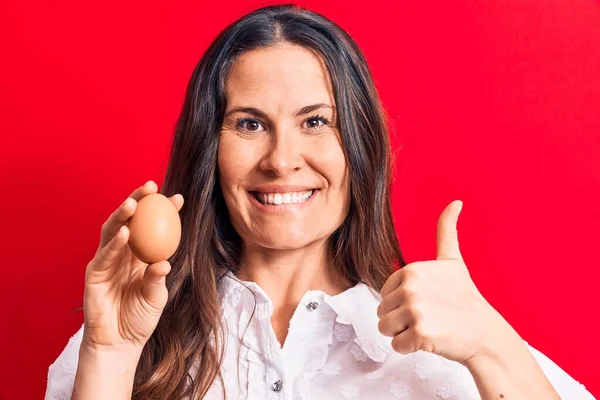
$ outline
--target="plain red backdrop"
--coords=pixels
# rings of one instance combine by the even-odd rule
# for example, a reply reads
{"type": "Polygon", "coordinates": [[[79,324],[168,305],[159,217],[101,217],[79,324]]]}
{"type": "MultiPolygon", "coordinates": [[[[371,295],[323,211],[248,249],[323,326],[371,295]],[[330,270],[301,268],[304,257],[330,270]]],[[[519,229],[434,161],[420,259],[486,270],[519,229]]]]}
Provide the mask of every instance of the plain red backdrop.
{"type": "MultiPolygon", "coordinates": [[[[370,2],[308,1],[300,3],[328,16],[348,31],[363,48],[392,121],[393,142],[397,160],[393,194],[395,218],[403,252],[409,262],[435,258],[437,218],[445,206],[455,198],[465,201],[458,225],[462,253],[480,290],[530,344],[539,349],[599,397],[600,320],[598,290],[600,255],[600,2],[502,0],[479,2],[451,1],[424,2],[375,0],[370,2]]],[[[135,187],[152,178],[162,184],[172,133],[191,71],[214,36],[234,19],[268,2],[178,2],[106,1],[101,3],[4,0],[0,5],[0,51],[1,207],[2,305],[0,399],[34,399],[43,397],[48,367],[83,321],[81,312],[71,312],[82,304],[84,268],[96,249],[101,223],[135,187]]]]}

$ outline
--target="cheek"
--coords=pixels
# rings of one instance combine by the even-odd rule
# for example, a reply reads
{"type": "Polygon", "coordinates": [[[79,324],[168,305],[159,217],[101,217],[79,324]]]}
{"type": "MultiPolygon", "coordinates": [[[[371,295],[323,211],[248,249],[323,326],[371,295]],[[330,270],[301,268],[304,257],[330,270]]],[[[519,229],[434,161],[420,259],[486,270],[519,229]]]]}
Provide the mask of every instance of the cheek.
{"type": "Polygon", "coordinates": [[[244,153],[244,146],[239,146],[235,138],[226,134],[221,136],[218,147],[218,160],[217,160],[219,176],[219,181],[226,198],[231,192],[244,178],[247,174],[249,169],[246,161],[247,157],[244,153]]]}
{"type": "Polygon", "coordinates": [[[332,135],[327,140],[322,142],[314,151],[315,157],[315,165],[318,165],[319,171],[327,181],[328,186],[325,199],[327,206],[332,208],[329,210],[337,215],[335,224],[340,224],[347,215],[350,205],[350,180],[348,166],[342,146],[338,138],[332,135]]]}
{"type": "Polygon", "coordinates": [[[315,144],[315,148],[311,152],[314,156],[313,160],[314,164],[327,180],[330,189],[337,190],[347,191],[348,181],[348,169],[343,149],[339,140],[335,135],[327,135],[323,140],[315,144]]]}

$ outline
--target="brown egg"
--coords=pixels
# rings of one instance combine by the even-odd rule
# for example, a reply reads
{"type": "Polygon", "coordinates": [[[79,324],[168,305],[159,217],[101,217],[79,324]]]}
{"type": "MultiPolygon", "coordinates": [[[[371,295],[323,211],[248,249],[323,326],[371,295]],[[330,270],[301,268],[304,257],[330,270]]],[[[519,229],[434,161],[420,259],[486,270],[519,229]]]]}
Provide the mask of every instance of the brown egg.
{"type": "Polygon", "coordinates": [[[145,196],[139,200],[136,211],[129,221],[128,226],[130,233],[129,244],[134,255],[144,262],[149,264],[164,260],[166,260],[174,254],[179,245],[181,237],[181,223],[178,211],[173,203],[165,196],[159,193],[154,193],[145,196]]]}

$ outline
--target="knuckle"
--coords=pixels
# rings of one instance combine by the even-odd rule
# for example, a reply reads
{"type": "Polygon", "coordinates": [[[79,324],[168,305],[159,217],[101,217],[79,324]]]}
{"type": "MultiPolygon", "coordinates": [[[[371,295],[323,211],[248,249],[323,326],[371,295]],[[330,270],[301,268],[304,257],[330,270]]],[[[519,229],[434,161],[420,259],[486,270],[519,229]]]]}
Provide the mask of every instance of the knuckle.
{"type": "Polygon", "coordinates": [[[397,336],[392,340],[392,341],[391,345],[394,350],[399,353],[403,354],[407,354],[411,352],[415,351],[414,346],[415,345],[407,341],[405,337],[397,336]]]}
{"type": "Polygon", "coordinates": [[[403,344],[396,336],[392,342],[391,344],[393,349],[397,352],[402,353],[403,351],[403,344]]]}
{"type": "Polygon", "coordinates": [[[412,266],[412,264],[409,264],[401,269],[403,281],[409,279],[414,276],[415,270],[412,266]]]}
{"type": "Polygon", "coordinates": [[[419,308],[415,306],[411,307],[409,307],[408,312],[408,316],[410,319],[411,324],[420,325],[423,319],[423,314],[419,308]]]}
{"type": "Polygon", "coordinates": [[[421,345],[420,348],[424,351],[431,353],[437,353],[434,343],[428,340],[424,340],[421,345]]]}
{"type": "Polygon", "coordinates": [[[111,220],[110,218],[105,221],[104,222],[101,227],[101,233],[105,235],[109,233],[109,231],[111,224],[111,220]]]}
{"type": "Polygon", "coordinates": [[[415,261],[404,266],[403,269],[406,270],[416,271],[423,267],[424,262],[422,261],[415,261]]]}
{"type": "Polygon", "coordinates": [[[422,324],[419,323],[415,323],[413,326],[413,331],[416,338],[420,338],[419,339],[424,337],[424,333],[423,331],[422,324]]]}
{"type": "Polygon", "coordinates": [[[403,278],[403,282],[409,282],[417,279],[420,274],[420,268],[414,266],[414,263],[409,266],[404,268],[403,271],[404,271],[403,278]]]}
{"type": "Polygon", "coordinates": [[[439,239],[445,237],[453,238],[458,238],[458,230],[456,229],[448,229],[444,227],[441,227],[438,232],[437,237],[439,239]]]}
{"type": "Polygon", "coordinates": [[[377,313],[378,317],[384,316],[386,312],[386,308],[384,302],[381,302],[378,307],[377,309],[377,313]]]}
{"type": "Polygon", "coordinates": [[[419,339],[419,341],[424,342],[428,341],[430,336],[428,331],[427,330],[424,326],[422,322],[419,321],[414,324],[413,328],[415,336],[415,337],[419,339]]]}
{"type": "Polygon", "coordinates": [[[383,334],[385,334],[386,330],[385,325],[382,319],[381,318],[378,322],[378,330],[383,334]]]}
{"type": "Polygon", "coordinates": [[[413,304],[417,302],[418,295],[418,291],[416,290],[415,289],[414,284],[407,284],[409,285],[405,285],[399,290],[402,290],[400,294],[402,298],[404,298],[406,304],[413,304]]]}
{"type": "Polygon", "coordinates": [[[378,325],[378,329],[383,335],[388,336],[390,335],[390,330],[389,323],[388,319],[384,319],[386,318],[379,320],[378,325]]]}

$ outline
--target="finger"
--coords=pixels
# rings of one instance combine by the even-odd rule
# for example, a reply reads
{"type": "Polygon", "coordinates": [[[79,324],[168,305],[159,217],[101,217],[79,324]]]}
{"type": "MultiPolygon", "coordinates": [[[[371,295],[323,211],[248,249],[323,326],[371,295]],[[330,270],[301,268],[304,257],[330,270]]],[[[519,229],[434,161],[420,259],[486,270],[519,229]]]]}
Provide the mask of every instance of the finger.
{"type": "Polygon", "coordinates": [[[386,314],[379,320],[378,327],[380,333],[386,336],[392,337],[400,333],[409,328],[411,321],[411,316],[406,307],[401,307],[394,310],[386,314]]]}
{"type": "Polygon", "coordinates": [[[166,275],[170,272],[171,266],[168,261],[161,261],[150,265],[149,264],[144,273],[143,279],[142,294],[145,301],[152,307],[158,310],[162,310],[167,302],[168,294],[166,286],[166,275]]]}
{"type": "Polygon", "coordinates": [[[405,294],[404,290],[400,287],[397,288],[383,298],[377,309],[377,314],[380,319],[383,316],[406,303],[405,294]]]}
{"type": "Polygon", "coordinates": [[[115,235],[118,231],[135,212],[137,208],[137,202],[131,198],[127,198],[109,217],[102,226],[101,231],[101,236],[98,251],[100,251],[115,235]]]}
{"type": "Polygon", "coordinates": [[[403,270],[399,269],[392,274],[386,281],[383,286],[380,292],[380,296],[383,298],[398,287],[402,281],[403,270]]]}
{"type": "Polygon", "coordinates": [[[178,212],[180,211],[183,205],[184,201],[184,199],[182,195],[180,194],[175,194],[169,198],[171,201],[175,206],[178,212]]]}
{"type": "Polygon", "coordinates": [[[462,257],[459,246],[457,228],[458,218],[462,210],[463,202],[459,200],[451,203],[444,209],[438,221],[437,234],[437,260],[448,259],[462,260],[462,257]]]}
{"type": "Polygon", "coordinates": [[[134,214],[137,207],[137,202],[147,194],[154,193],[159,189],[154,181],[148,181],[143,185],[134,190],[122,204],[109,217],[103,225],[101,231],[101,236],[98,251],[108,243],[116,233],[128,220],[134,214]]]}
{"type": "Polygon", "coordinates": [[[420,350],[419,342],[416,338],[414,330],[409,328],[394,337],[391,342],[391,345],[396,352],[403,354],[407,354],[415,352],[420,350]]]}
{"type": "Polygon", "coordinates": [[[134,191],[127,197],[132,198],[136,201],[138,201],[145,196],[151,193],[155,193],[158,191],[158,187],[156,183],[152,180],[149,180],[143,185],[134,190],[134,191]]]}
{"type": "Polygon", "coordinates": [[[96,271],[104,271],[116,265],[123,250],[127,245],[129,237],[129,230],[126,226],[122,226],[121,228],[107,244],[98,253],[94,259],[89,265],[96,271]]]}

